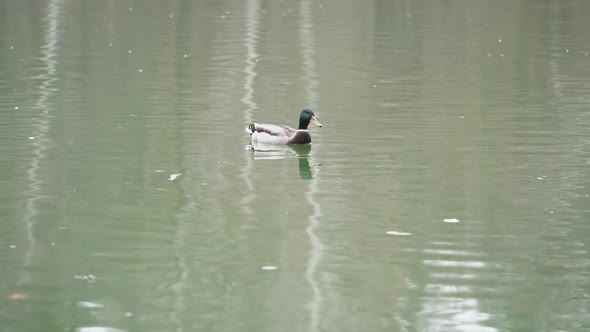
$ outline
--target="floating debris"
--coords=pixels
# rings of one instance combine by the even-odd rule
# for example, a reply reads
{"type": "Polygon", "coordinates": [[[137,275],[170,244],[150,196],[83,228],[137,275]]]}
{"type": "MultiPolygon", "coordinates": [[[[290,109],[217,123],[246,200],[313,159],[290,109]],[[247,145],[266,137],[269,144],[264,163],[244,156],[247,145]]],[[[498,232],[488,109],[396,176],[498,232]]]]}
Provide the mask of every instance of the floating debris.
{"type": "Polygon", "coordinates": [[[181,174],[182,173],[173,173],[175,174],[170,174],[168,179],[169,181],[173,181],[177,179],[181,174]]]}
{"type": "Polygon", "coordinates": [[[36,138],[33,136],[29,136],[28,138],[29,140],[33,140],[36,138]]]}
{"type": "Polygon", "coordinates": [[[19,293],[15,293],[8,295],[6,298],[9,300],[23,300],[28,298],[29,297],[25,294],[19,293]]]}
{"type": "Polygon", "coordinates": [[[264,270],[268,271],[272,270],[276,270],[279,268],[275,266],[270,266],[270,265],[268,266],[262,266],[261,269],[264,270]]]}
{"type": "Polygon", "coordinates": [[[104,304],[103,306],[102,304],[88,301],[80,301],[76,303],[79,308],[84,308],[95,309],[104,308],[104,304]]]}
{"type": "Polygon", "coordinates": [[[406,232],[391,231],[387,231],[386,234],[390,235],[403,236],[407,236],[412,235],[412,233],[406,232]]]}
{"type": "Polygon", "coordinates": [[[458,223],[461,221],[455,218],[447,218],[442,220],[447,223],[458,223]]]}
{"type": "Polygon", "coordinates": [[[81,280],[85,280],[89,282],[87,283],[94,283],[96,282],[96,278],[94,275],[90,274],[88,275],[76,275],[75,274],[74,279],[81,280]]]}
{"type": "Polygon", "coordinates": [[[99,326],[92,326],[88,327],[80,327],[76,329],[76,332],[126,332],[126,330],[116,328],[99,326]]]}

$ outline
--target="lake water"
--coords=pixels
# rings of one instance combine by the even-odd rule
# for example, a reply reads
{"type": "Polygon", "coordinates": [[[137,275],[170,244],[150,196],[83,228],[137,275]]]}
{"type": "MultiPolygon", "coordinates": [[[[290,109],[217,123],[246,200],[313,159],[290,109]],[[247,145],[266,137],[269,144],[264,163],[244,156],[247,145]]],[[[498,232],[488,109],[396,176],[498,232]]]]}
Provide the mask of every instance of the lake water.
{"type": "Polygon", "coordinates": [[[0,4],[0,331],[76,331],[81,332],[170,331],[589,331],[590,325],[590,29],[589,1],[257,1],[7,1],[0,4]],[[314,143],[304,148],[251,147],[244,125],[256,121],[296,126],[300,109],[312,107],[324,128],[310,128],[314,143]]]}

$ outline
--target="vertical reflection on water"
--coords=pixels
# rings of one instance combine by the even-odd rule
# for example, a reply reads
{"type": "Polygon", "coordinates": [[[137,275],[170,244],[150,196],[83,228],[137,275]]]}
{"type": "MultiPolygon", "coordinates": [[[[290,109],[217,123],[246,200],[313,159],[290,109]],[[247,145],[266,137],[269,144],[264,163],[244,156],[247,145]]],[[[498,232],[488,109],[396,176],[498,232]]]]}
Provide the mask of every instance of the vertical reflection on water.
{"type": "MultiPolygon", "coordinates": [[[[178,186],[179,192],[184,199],[182,209],[174,217],[176,224],[173,242],[174,267],[170,272],[165,282],[158,288],[164,288],[168,286],[173,298],[170,307],[169,318],[175,331],[180,332],[186,330],[183,318],[187,308],[185,304],[188,292],[190,273],[189,260],[188,255],[190,251],[187,247],[187,237],[191,235],[190,229],[197,204],[194,191],[185,187],[191,182],[179,181],[178,186]]],[[[190,30],[190,23],[193,19],[190,4],[183,3],[174,9],[180,12],[175,28],[170,39],[177,38],[177,47],[186,48],[188,41],[180,37],[190,30]]],[[[175,99],[178,105],[182,103],[185,96],[182,92],[186,90],[183,84],[185,78],[181,74],[187,72],[180,61],[175,63],[175,72],[179,75],[175,77],[176,93],[175,99]]],[[[176,113],[174,125],[178,136],[174,138],[179,142],[183,142],[183,138],[180,133],[184,132],[184,119],[180,113],[176,113]]],[[[184,154],[176,150],[176,157],[175,166],[177,170],[184,169],[184,154]]],[[[179,144],[176,148],[181,149],[184,145],[179,144]]]]}
{"type": "MultiPolygon", "coordinates": [[[[259,0],[248,0],[248,10],[246,22],[246,35],[244,39],[244,44],[246,48],[246,56],[244,72],[246,76],[243,87],[245,91],[244,96],[240,99],[246,106],[243,112],[245,123],[252,123],[252,113],[257,107],[253,97],[254,93],[254,80],[257,75],[256,70],[256,61],[258,54],[256,50],[259,37],[259,0]]],[[[254,187],[251,178],[251,173],[253,160],[247,156],[245,165],[242,171],[242,175],[247,187],[247,192],[243,197],[242,202],[242,207],[247,214],[252,215],[252,211],[249,205],[254,198],[254,187]]]]}
{"type": "MultiPolygon", "coordinates": [[[[42,160],[46,157],[46,152],[49,146],[49,139],[47,136],[51,124],[50,119],[52,108],[48,101],[57,89],[53,87],[53,82],[57,80],[56,73],[57,60],[55,60],[59,35],[58,24],[61,4],[61,0],[51,0],[48,5],[48,13],[44,20],[47,26],[42,47],[40,60],[43,64],[42,73],[33,78],[40,81],[39,88],[39,97],[33,109],[38,113],[33,119],[34,124],[33,155],[30,166],[27,172],[29,182],[28,189],[23,193],[28,197],[24,221],[26,229],[26,236],[29,245],[24,257],[24,266],[29,266],[34,255],[36,245],[35,226],[34,218],[38,214],[37,205],[37,201],[42,198],[41,191],[42,181],[39,175],[42,160]]],[[[20,283],[26,283],[30,277],[28,273],[21,278],[20,283]]]]}
{"type": "Polygon", "coordinates": [[[563,95],[561,91],[561,82],[560,80],[558,67],[557,63],[553,60],[549,61],[549,69],[550,67],[552,86],[555,93],[558,97],[563,97],[563,95]]]}
{"type": "MultiPolygon", "coordinates": [[[[322,296],[321,290],[315,277],[317,266],[321,258],[323,250],[323,244],[319,236],[315,232],[319,224],[319,218],[321,214],[320,205],[316,202],[314,198],[317,191],[317,179],[309,182],[309,189],[305,195],[312,208],[313,213],[309,216],[309,223],[306,229],[311,245],[311,250],[309,259],[307,263],[306,278],[312,291],[312,297],[308,303],[308,307],[310,311],[310,331],[319,331],[319,313],[321,308],[322,296]]],[[[305,82],[307,102],[309,106],[314,106],[317,102],[317,96],[316,92],[318,84],[316,77],[316,70],[314,60],[314,55],[313,24],[311,18],[310,1],[302,1],[300,4],[300,14],[299,31],[301,38],[301,44],[304,74],[303,78],[305,82]]]]}
{"type": "Polygon", "coordinates": [[[179,221],[177,224],[174,245],[174,252],[176,264],[176,270],[179,273],[174,275],[176,282],[169,287],[174,295],[174,302],[173,309],[170,314],[170,319],[174,325],[176,331],[183,331],[183,323],[180,315],[185,311],[185,298],[187,282],[189,278],[189,268],[187,264],[186,250],[186,236],[191,233],[188,230],[190,224],[189,220],[193,217],[196,204],[193,196],[189,194],[184,194],[187,202],[182,211],[174,217],[179,221]]]}

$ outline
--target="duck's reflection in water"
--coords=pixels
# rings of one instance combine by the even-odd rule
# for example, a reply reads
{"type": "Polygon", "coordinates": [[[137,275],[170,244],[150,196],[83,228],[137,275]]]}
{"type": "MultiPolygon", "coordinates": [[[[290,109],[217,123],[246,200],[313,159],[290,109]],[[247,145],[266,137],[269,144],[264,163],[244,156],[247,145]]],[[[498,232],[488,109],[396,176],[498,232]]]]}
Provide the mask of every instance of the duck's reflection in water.
{"type": "Polygon", "coordinates": [[[268,144],[257,142],[253,142],[246,147],[251,151],[254,159],[280,159],[293,158],[298,160],[299,172],[300,179],[314,179],[315,167],[309,164],[309,157],[312,146],[311,144],[299,145],[286,145],[268,144]]]}

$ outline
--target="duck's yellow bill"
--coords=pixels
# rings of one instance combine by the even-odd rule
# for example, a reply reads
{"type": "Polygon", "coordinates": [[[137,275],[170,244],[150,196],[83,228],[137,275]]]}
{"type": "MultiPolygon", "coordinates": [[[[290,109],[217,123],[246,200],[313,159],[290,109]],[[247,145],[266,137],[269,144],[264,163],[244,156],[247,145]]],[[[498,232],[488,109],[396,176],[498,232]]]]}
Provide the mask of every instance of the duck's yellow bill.
{"type": "Polygon", "coordinates": [[[315,125],[319,127],[322,127],[322,124],[318,121],[316,120],[315,116],[312,116],[311,118],[311,122],[315,125]]]}

